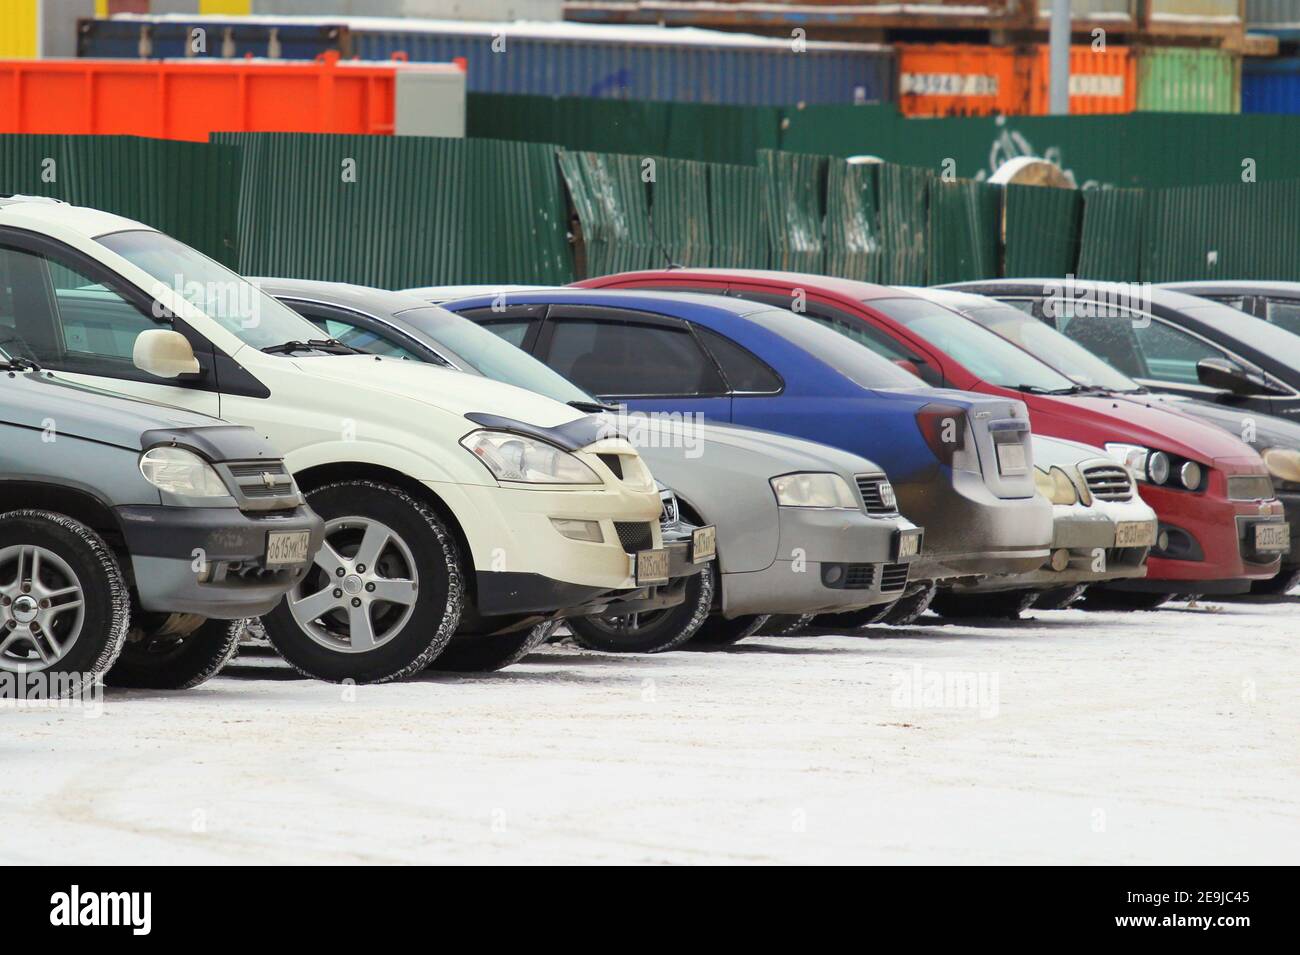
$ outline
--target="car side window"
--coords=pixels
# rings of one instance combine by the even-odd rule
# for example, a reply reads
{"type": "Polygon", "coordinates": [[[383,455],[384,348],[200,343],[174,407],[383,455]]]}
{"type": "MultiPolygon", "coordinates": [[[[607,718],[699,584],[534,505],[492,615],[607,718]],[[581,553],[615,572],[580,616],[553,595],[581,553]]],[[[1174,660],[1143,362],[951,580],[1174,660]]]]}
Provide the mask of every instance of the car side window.
{"type": "Polygon", "coordinates": [[[531,324],[527,320],[507,319],[493,321],[483,321],[483,326],[515,347],[522,348],[531,324]]]}
{"type": "Polygon", "coordinates": [[[1135,333],[1134,326],[1151,320],[1147,317],[1124,313],[1116,315],[1094,316],[1089,315],[1077,316],[1064,315],[1048,316],[1047,321],[1068,337],[1116,369],[1133,378],[1155,377],[1148,373],[1135,333]]]}
{"type": "Polygon", "coordinates": [[[1147,377],[1166,382],[1185,384],[1198,384],[1197,364],[1201,359],[1228,357],[1226,353],[1194,336],[1158,320],[1153,320],[1148,324],[1133,329],[1147,369],[1147,377]]]}
{"type": "Polygon", "coordinates": [[[0,345],[12,354],[32,358],[52,368],[83,373],[136,377],[132,353],[139,333],[163,325],[114,291],[75,267],[32,252],[4,246],[0,250],[0,275],[5,287],[1,308],[13,312],[7,317],[0,315],[4,339],[0,345]]]}
{"type": "Polygon", "coordinates": [[[501,310],[490,307],[481,307],[460,311],[458,314],[482,326],[511,344],[526,351],[530,351],[534,335],[546,313],[546,306],[517,306],[508,306],[504,314],[501,310]]]}
{"type": "Polygon", "coordinates": [[[1266,320],[1300,336],[1300,301],[1269,299],[1266,302],[1266,320]]]}
{"type": "Polygon", "coordinates": [[[845,316],[837,309],[818,303],[809,303],[807,317],[866,347],[881,356],[917,374],[928,384],[941,387],[943,383],[941,370],[933,367],[888,335],[864,321],[851,316],[845,316]]]}
{"type": "Polygon", "coordinates": [[[776,394],[782,390],[783,383],[777,373],[746,349],[727,338],[702,326],[693,325],[694,331],[723,372],[727,386],[732,393],[749,394],[776,394]]]}
{"type": "Polygon", "coordinates": [[[699,396],[724,394],[725,388],[716,368],[687,328],[628,322],[562,318],[554,321],[547,362],[556,371],[590,393],[600,396],[699,396]]]}

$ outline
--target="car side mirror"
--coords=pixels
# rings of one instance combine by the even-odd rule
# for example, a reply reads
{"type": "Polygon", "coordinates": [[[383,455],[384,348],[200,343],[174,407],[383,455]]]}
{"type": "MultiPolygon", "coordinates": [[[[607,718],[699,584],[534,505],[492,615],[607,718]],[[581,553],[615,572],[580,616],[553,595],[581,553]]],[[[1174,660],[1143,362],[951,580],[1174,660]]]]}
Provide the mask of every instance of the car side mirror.
{"type": "Polygon", "coordinates": [[[133,349],[133,363],[138,369],[156,377],[174,379],[183,375],[200,373],[201,368],[189,342],[181,333],[171,329],[151,329],[141,332],[136,338],[133,349]]]}
{"type": "Polygon", "coordinates": [[[1245,368],[1231,360],[1219,358],[1206,358],[1198,361],[1196,366],[1198,380],[1202,385],[1227,391],[1233,394],[1243,396],[1279,393],[1277,388],[1271,384],[1261,370],[1254,368],[1245,368]]]}

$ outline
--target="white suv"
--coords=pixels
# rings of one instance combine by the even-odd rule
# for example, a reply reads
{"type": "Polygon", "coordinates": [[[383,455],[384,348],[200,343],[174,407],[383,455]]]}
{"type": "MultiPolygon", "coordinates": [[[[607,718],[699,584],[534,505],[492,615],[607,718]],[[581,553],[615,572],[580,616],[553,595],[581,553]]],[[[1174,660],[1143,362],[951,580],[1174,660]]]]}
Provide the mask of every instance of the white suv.
{"type": "Polygon", "coordinates": [[[278,447],[312,507],[326,520],[326,540],[308,577],[264,620],[268,634],[286,660],[308,674],[331,680],[378,681],[400,677],[432,663],[451,669],[491,669],[517,659],[548,632],[548,620],[570,612],[599,612],[613,595],[659,582],[663,554],[657,521],[662,503],[651,475],[630,443],[601,435],[601,420],[569,405],[482,377],[371,355],[320,337],[318,329],[229,270],[167,235],[115,215],[43,199],[0,198],[0,347],[52,375],[252,425],[278,447]]]}

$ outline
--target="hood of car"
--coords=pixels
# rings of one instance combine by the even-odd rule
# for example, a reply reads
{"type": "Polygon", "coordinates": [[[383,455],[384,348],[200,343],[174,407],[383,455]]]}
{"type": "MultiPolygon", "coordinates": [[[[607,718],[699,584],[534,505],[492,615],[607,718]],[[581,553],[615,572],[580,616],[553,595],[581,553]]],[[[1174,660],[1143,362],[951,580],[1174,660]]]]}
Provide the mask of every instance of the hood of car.
{"type": "Polygon", "coordinates": [[[1274,415],[1166,394],[1128,396],[1127,400],[1150,407],[1166,408],[1218,426],[1230,434],[1238,437],[1257,450],[1276,447],[1300,450],[1300,424],[1274,415]]]}
{"type": "Polygon", "coordinates": [[[324,381],[336,383],[348,392],[349,399],[362,414],[366,398],[362,391],[379,397],[391,406],[393,400],[404,400],[459,416],[469,413],[489,414],[543,427],[553,427],[583,417],[584,413],[563,403],[521,388],[478,375],[472,375],[425,363],[367,355],[335,355],[316,357],[296,357],[290,360],[302,371],[324,381]]]}
{"type": "Polygon", "coordinates": [[[182,429],[227,427],[224,421],[186,410],[125,397],[96,388],[33,372],[24,372],[0,378],[0,420],[18,426],[49,432],[54,440],[63,435],[134,450],[143,449],[146,433],[170,432],[182,429]]]}
{"type": "Polygon", "coordinates": [[[1033,457],[1035,465],[1045,469],[1052,466],[1073,466],[1087,460],[1108,456],[1103,449],[1075,441],[1036,434],[1032,436],[1033,457]]]}

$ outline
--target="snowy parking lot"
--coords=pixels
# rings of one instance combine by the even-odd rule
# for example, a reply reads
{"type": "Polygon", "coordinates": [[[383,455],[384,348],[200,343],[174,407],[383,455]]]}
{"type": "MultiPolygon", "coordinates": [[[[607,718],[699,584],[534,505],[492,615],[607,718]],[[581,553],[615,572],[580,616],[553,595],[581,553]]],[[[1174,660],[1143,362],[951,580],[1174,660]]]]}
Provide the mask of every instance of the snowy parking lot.
{"type": "Polygon", "coordinates": [[[724,652],[615,657],[554,643],[501,673],[473,677],[431,674],[403,684],[348,688],[302,679],[266,653],[245,653],[219,677],[191,692],[109,691],[97,718],[78,710],[0,709],[0,860],[5,863],[680,862],[1294,863],[1300,841],[1300,597],[1281,603],[1174,604],[1156,613],[1031,612],[1024,621],[953,626],[927,615],[916,627],[865,636],[754,638],[724,652]]]}

